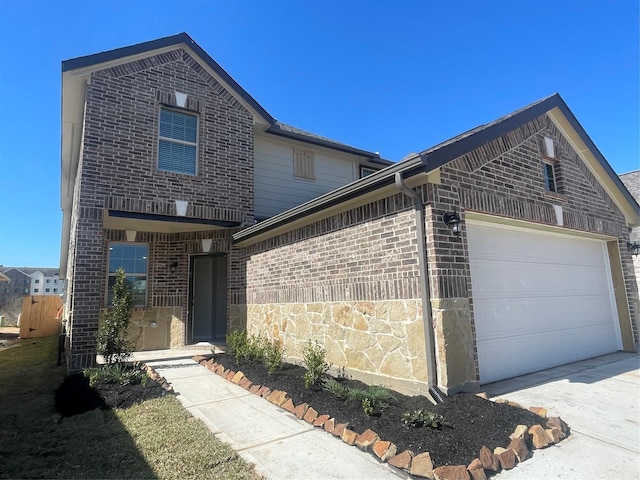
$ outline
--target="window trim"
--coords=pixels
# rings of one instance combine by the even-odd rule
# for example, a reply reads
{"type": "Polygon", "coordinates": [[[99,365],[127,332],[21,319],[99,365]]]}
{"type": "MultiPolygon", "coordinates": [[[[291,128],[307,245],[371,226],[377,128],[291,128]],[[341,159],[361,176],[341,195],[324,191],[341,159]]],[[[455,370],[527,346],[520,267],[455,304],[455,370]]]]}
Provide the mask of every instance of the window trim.
{"type": "Polygon", "coordinates": [[[110,274],[109,268],[111,253],[113,245],[136,246],[143,246],[147,247],[146,270],[144,274],[138,273],[129,273],[125,271],[127,277],[144,277],[146,282],[144,304],[134,304],[134,308],[147,308],[149,300],[149,287],[150,283],[149,281],[150,247],[148,243],[140,242],[133,242],[111,241],[108,244],[108,249],[106,269],[106,280],[104,300],[104,305],[108,308],[110,307],[109,300],[109,279],[116,276],[115,272],[110,274]]]}
{"type": "Polygon", "coordinates": [[[543,168],[543,172],[545,187],[546,192],[558,194],[558,179],[556,166],[558,161],[545,157],[542,162],[543,168]],[[550,188],[549,182],[548,167],[551,167],[552,174],[553,188],[554,189],[550,188]]]}
{"type": "Polygon", "coordinates": [[[366,166],[360,165],[359,170],[359,178],[363,178],[366,176],[376,173],[376,172],[380,170],[378,169],[366,166]],[[364,171],[368,171],[371,172],[366,175],[363,175],[364,171]]]}
{"type": "Polygon", "coordinates": [[[200,130],[200,116],[198,112],[188,110],[162,104],[160,104],[157,116],[158,121],[157,130],[157,134],[158,138],[156,144],[157,148],[156,163],[156,169],[161,172],[180,175],[186,175],[191,177],[198,176],[199,172],[199,152],[200,130]],[[162,140],[169,142],[183,145],[194,146],[195,148],[194,169],[194,173],[180,172],[160,168],[160,143],[162,140]],[[165,137],[161,135],[161,116],[163,110],[175,112],[195,117],[196,121],[196,139],[194,143],[169,137],[165,137]]]}

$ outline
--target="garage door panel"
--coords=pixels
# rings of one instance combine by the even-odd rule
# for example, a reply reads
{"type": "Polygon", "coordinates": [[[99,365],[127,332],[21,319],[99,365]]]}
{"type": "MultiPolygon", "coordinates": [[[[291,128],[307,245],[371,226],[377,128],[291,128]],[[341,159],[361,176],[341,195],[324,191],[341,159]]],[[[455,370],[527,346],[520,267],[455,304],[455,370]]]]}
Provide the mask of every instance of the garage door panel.
{"type": "Polygon", "coordinates": [[[613,300],[613,292],[604,242],[584,238],[549,234],[529,229],[505,227],[470,222],[467,226],[477,348],[481,384],[615,351],[619,346],[619,338],[614,321],[617,317],[613,300]]]}
{"type": "MultiPolygon", "coordinates": [[[[483,323],[480,329],[476,328],[477,342],[484,342],[494,338],[534,335],[542,331],[559,332],[580,328],[610,328],[610,310],[603,306],[607,300],[605,295],[578,298],[572,297],[548,299],[544,304],[538,301],[526,299],[513,299],[509,302],[497,300],[482,302],[478,305],[474,302],[474,315],[478,318],[498,318],[503,320],[483,323]],[[575,310],[562,315],[557,312],[565,310],[567,301],[573,303],[575,310]]],[[[594,337],[600,334],[594,332],[594,337]]]]}
{"type": "Polygon", "coordinates": [[[474,298],[507,297],[511,295],[526,295],[545,296],[583,294],[597,294],[608,288],[608,284],[602,274],[603,267],[576,265],[571,266],[542,263],[535,264],[518,262],[478,260],[474,265],[478,270],[478,291],[474,290],[474,298]]]}
{"type": "MultiPolygon", "coordinates": [[[[582,334],[579,329],[572,332],[572,348],[567,348],[566,338],[557,334],[557,332],[543,332],[532,335],[526,338],[516,336],[508,338],[494,339],[486,342],[483,350],[478,352],[478,360],[484,371],[481,379],[481,383],[489,383],[503,379],[589,358],[611,352],[612,345],[594,345],[592,341],[593,330],[582,334]],[[500,352],[500,355],[488,355],[482,352],[500,352]]],[[[599,330],[600,335],[608,336],[607,326],[601,326],[599,330]]]]}

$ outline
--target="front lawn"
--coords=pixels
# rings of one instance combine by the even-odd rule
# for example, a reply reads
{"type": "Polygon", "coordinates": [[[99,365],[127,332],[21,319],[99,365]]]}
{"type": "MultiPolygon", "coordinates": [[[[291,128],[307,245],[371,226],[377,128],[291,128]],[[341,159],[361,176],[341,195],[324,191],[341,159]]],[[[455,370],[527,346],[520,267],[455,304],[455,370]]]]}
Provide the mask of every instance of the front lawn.
{"type": "Polygon", "coordinates": [[[202,422],[192,417],[172,395],[151,399],[125,409],[97,409],[78,415],[63,418],[55,411],[54,392],[65,379],[66,367],[56,367],[57,336],[41,339],[23,339],[20,346],[0,352],[0,478],[156,478],[160,479],[193,478],[257,479],[258,475],[226,445],[215,438],[202,422]]]}

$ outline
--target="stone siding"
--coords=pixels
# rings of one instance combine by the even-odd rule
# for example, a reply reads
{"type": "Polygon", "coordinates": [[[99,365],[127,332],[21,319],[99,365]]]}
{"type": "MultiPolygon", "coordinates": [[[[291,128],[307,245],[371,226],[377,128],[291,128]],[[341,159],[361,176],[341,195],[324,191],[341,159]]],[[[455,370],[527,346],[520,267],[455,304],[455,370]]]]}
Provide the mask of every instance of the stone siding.
{"type": "Polygon", "coordinates": [[[248,307],[248,325],[251,333],[277,340],[283,347],[289,359],[297,363],[302,361],[304,349],[310,340],[323,345],[326,350],[326,361],[353,377],[389,386],[411,393],[426,393],[427,371],[421,301],[416,299],[402,300],[347,302],[253,304],[248,307]]]}
{"type": "MultiPolygon", "coordinates": [[[[95,362],[95,338],[100,310],[105,307],[106,263],[109,241],[124,241],[124,231],[103,230],[103,212],[108,209],[142,214],[176,215],[175,200],[188,201],[187,217],[242,223],[253,219],[253,116],[182,48],[93,73],[87,87],[82,149],[74,195],[67,272],[68,283],[66,315],[69,321],[69,369],[74,372],[95,362]],[[161,106],[176,106],[175,91],[187,94],[186,110],[199,116],[197,175],[193,176],[161,171],[157,168],[158,122],[161,106]]],[[[229,254],[229,299],[244,300],[244,279],[238,251],[231,248],[230,231],[167,234],[139,231],[135,241],[149,244],[148,309],[141,317],[171,318],[170,337],[163,342],[166,346],[177,345],[174,337],[184,343],[187,296],[189,255],[201,253],[200,238],[214,238],[212,251],[229,254]],[[167,265],[178,260],[178,271],[170,273],[167,265]],[[184,325],[180,336],[173,318],[184,325]],[[171,315],[163,311],[170,307],[171,315]]],[[[141,344],[159,344],[150,338],[141,344]]]]}

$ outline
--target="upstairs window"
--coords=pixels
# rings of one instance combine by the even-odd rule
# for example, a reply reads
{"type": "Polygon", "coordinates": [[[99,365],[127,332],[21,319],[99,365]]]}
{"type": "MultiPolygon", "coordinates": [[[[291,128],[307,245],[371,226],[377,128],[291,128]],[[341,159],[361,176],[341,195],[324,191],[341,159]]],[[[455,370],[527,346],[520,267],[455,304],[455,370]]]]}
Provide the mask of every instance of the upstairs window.
{"type": "Polygon", "coordinates": [[[363,178],[374,173],[379,170],[372,168],[368,167],[360,166],[360,178],[363,178]]]}
{"type": "Polygon", "coordinates": [[[147,300],[147,276],[148,254],[148,246],[143,244],[128,244],[111,243],[109,250],[109,260],[108,279],[107,306],[112,305],[113,295],[112,289],[115,283],[117,270],[122,267],[125,271],[127,285],[130,289],[133,299],[134,306],[138,307],[142,307],[146,306],[147,300]]]}
{"type": "Polygon", "coordinates": [[[158,161],[158,169],[164,171],[192,175],[196,174],[198,116],[165,108],[160,109],[158,161]]]}

